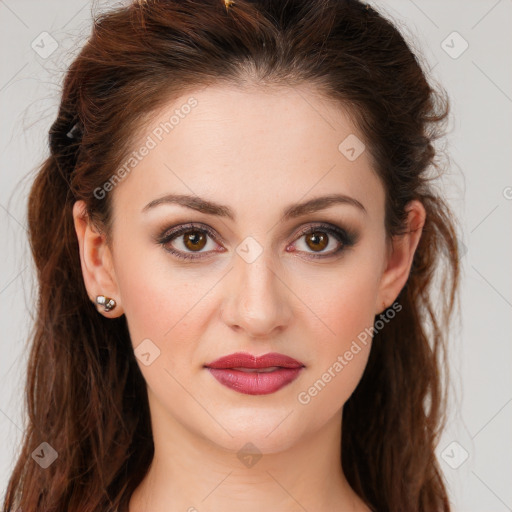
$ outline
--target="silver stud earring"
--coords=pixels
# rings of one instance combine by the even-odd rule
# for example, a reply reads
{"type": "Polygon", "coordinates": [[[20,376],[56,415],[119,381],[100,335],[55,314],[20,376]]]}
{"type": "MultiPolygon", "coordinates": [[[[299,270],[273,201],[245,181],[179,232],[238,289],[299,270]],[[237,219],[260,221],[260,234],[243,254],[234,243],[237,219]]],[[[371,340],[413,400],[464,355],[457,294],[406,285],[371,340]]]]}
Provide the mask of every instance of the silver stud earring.
{"type": "Polygon", "coordinates": [[[115,308],[116,304],[115,300],[110,298],[103,295],[99,295],[97,296],[96,297],[96,303],[104,307],[104,312],[108,312],[115,308]]]}

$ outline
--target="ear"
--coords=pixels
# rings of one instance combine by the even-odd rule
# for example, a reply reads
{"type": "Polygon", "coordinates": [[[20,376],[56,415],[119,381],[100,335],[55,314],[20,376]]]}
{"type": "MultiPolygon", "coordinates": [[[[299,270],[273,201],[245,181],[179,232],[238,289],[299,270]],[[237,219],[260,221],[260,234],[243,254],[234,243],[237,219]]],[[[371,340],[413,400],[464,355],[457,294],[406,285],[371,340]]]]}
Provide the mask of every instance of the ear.
{"type": "Polygon", "coordinates": [[[381,277],[379,289],[378,301],[376,305],[376,314],[383,311],[393,303],[406,283],[409,276],[415,251],[418,245],[423,229],[426,217],[426,212],[422,203],[417,200],[413,200],[406,205],[405,209],[408,214],[406,231],[404,234],[393,236],[388,247],[385,268],[381,277]]]}
{"type": "Polygon", "coordinates": [[[73,207],[74,224],[79,244],[81,267],[85,286],[92,302],[96,304],[98,310],[107,317],[113,318],[121,316],[123,312],[120,302],[119,293],[112,262],[112,254],[107,244],[105,235],[96,228],[87,215],[85,201],[76,201],[73,207]],[[116,307],[106,313],[102,306],[97,305],[95,299],[99,294],[116,300],[116,307]]]}

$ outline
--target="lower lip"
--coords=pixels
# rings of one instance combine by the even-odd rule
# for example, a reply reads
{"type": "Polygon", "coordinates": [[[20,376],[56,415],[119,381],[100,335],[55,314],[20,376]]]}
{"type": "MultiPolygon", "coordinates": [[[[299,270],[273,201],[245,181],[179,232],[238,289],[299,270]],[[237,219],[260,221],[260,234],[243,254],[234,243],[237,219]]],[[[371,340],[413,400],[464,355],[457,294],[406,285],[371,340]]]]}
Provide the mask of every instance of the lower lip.
{"type": "Polygon", "coordinates": [[[233,369],[225,369],[207,368],[214,377],[222,384],[238,392],[251,395],[261,395],[273,393],[295,380],[298,376],[303,367],[297,368],[280,368],[271,372],[245,372],[233,369]]]}

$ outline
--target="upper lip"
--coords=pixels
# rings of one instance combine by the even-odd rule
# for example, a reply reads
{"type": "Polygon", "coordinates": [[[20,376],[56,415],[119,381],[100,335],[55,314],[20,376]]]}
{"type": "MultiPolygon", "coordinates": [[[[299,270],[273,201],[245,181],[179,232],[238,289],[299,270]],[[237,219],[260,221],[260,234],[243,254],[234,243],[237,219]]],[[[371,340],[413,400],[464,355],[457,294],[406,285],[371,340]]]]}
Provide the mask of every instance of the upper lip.
{"type": "Polygon", "coordinates": [[[254,369],[274,367],[293,368],[299,368],[304,366],[304,364],[288,356],[277,353],[268,353],[261,356],[255,356],[249,353],[237,352],[220,358],[205,365],[206,367],[219,369],[240,368],[247,368],[254,369]]]}

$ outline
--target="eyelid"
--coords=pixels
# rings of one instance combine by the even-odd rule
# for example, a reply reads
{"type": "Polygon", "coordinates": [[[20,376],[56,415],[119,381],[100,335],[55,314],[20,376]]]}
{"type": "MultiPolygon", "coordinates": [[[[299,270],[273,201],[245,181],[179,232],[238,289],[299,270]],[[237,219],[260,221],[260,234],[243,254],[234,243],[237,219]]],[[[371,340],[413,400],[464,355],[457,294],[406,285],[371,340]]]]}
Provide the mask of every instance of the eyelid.
{"type": "Polygon", "coordinates": [[[188,223],[178,224],[170,228],[163,230],[163,232],[155,237],[156,241],[160,243],[165,242],[165,240],[172,236],[178,233],[183,234],[184,232],[196,229],[200,231],[205,231],[212,239],[221,241],[224,243],[226,243],[224,239],[212,228],[205,224],[196,222],[190,222],[188,223]]]}
{"type": "Polygon", "coordinates": [[[188,222],[184,223],[178,224],[166,229],[155,237],[155,242],[163,247],[165,251],[172,255],[178,260],[192,262],[198,262],[209,257],[212,252],[224,252],[225,249],[218,251],[196,252],[198,253],[182,251],[174,248],[166,248],[167,244],[180,237],[189,231],[204,231],[216,244],[219,238],[224,243],[223,239],[214,229],[207,225],[199,222],[188,222]]]}
{"type": "Polygon", "coordinates": [[[330,222],[322,221],[315,221],[304,227],[294,234],[294,239],[292,244],[295,244],[302,236],[316,232],[316,231],[325,232],[336,238],[341,245],[339,249],[325,253],[320,252],[315,254],[314,252],[308,253],[308,257],[319,258],[333,256],[337,255],[338,253],[346,250],[356,244],[359,238],[358,232],[350,228],[338,226],[330,222]]]}

